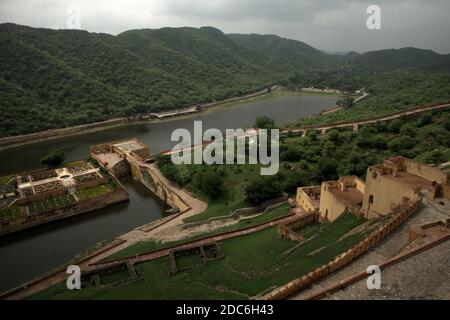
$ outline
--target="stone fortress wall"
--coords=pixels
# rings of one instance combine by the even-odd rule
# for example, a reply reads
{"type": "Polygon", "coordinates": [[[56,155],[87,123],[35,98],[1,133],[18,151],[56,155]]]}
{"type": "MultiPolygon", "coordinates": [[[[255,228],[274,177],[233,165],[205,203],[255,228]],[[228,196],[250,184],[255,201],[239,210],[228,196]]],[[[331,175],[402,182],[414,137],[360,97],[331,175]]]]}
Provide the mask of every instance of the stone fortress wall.
{"type": "Polygon", "coordinates": [[[321,194],[321,186],[313,186],[309,187],[304,187],[298,188],[296,197],[295,202],[296,200],[296,204],[300,205],[306,212],[315,212],[318,210],[320,202],[321,194]]]}
{"type": "Polygon", "coordinates": [[[131,174],[133,178],[143,184],[159,198],[171,207],[171,213],[184,212],[190,209],[187,203],[176,192],[169,181],[162,175],[154,164],[148,163],[151,156],[149,147],[136,139],[112,142],[94,146],[91,147],[91,156],[96,159],[99,163],[103,167],[116,177],[122,177],[131,174]]]}
{"type": "Polygon", "coordinates": [[[331,222],[335,220],[346,211],[358,215],[364,216],[369,219],[388,215],[406,198],[412,201],[422,198],[422,192],[427,192],[429,198],[433,200],[439,196],[450,200],[450,180],[448,174],[436,168],[402,157],[396,157],[385,160],[382,164],[369,167],[367,171],[365,182],[355,176],[345,176],[336,181],[324,181],[319,192],[317,186],[298,188],[295,202],[304,212],[320,212],[320,221],[331,222]]]}
{"type": "Polygon", "coordinates": [[[337,256],[334,260],[295,280],[294,280],[283,286],[275,289],[264,295],[255,297],[255,299],[266,300],[278,300],[286,298],[302,289],[306,288],[315,282],[336,271],[363,254],[386,237],[401,224],[421,208],[422,200],[418,199],[413,202],[405,199],[402,204],[396,207],[393,213],[387,222],[384,223],[363,240],[347,251],[337,256]]]}
{"type": "Polygon", "coordinates": [[[366,182],[366,191],[364,194],[364,198],[362,210],[366,217],[371,218],[389,214],[402,198],[407,198],[411,200],[420,199],[422,190],[427,190],[429,197],[433,200],[437,197],[443,197],[450,200],[450,187],[448,175],[437,168],[422,164],[406,158],[400,157],[384,160],[383,164],[374,166],[368,168],[366,182]]]}
{"type": "MultiPolygon", "coordinates": [[[[337,181],[323,182],[320,195],[310,192],[318,187],[307,187],[299,188],[297,195],[297,203],[306,213],[295,222],[291,224],[278,227],[278,233],[280,237],[302,243],[303,239],[294,230],[314,222],[313,216],[320,217],[323,222],[324,208],[337,213],[341,210],[348,211],[354,214],[364,216],[369,219],[387,215],[387,220],[371,233],[352,248],[338,256],[334,260],[291,282],[268,293],[254,298],[263,300],[283,299],[321,279],[348,264],[377,244],[421,208],[423,196],[427,196],[431,200],[440,197],[450,199],[448,174],[436,168],[401,157],[384,160],[384,164],[368,167],[366,183],[355,177],[342,177],[337,181]],[[320,206],[317,208],[317,202],[312,203],[311,195],[320,199],[320,206]],[[315,211],[311,214],[310,207],[311,203],[315,205],[315,211]],[[356,205],[356,201],[362,201],[362,208],[356,205]],[[304,199],[309,197],[309,202],[304,199]],[[346,193],[350,189],[352,193],[346,193]]],[[[413,230],[410,235],[411,240],[420,235],[422,230],[413,230]]]]}
{"type": "Polygon", "coordinates": [[[322,183],[320,198],[320,203],[319,210],[321,214],[321,219],[324,221],[334,221],[346,210],[354,214],[359,213],[362,203],[365,190],[364,182],[356,176],[343,176],[337,181],[327,181],[322,183]]]}

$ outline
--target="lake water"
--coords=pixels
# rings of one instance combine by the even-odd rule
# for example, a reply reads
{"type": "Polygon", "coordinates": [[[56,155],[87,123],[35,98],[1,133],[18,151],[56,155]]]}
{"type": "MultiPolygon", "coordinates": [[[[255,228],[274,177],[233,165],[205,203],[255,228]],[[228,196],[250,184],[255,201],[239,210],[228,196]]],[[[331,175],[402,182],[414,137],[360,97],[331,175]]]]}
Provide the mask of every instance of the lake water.
{"type": "MultiPolygon", "coordinates": [[[[137,227],[163,217],[165,207],[145,187],[127,177],[123,182],[130,195],[130,202],[116,205],[91,213],[23,231],[12,235],[0,238],[0,292],[21,284],[68,262],[80,252],[103,240],[112,239],[137,227]]],[[[260,98],[244,103],[239,103],[213,109],[205,113],[188,118],[174,119],[169,121],[131,125],[45,142],[0,151],[0,175],[24,171],[40,167],[39,159],[51,149],[58,148],[64,150],[67,162],[89,157],[89,146],[110,141],[127,139],[135,137],[149,145],[153,154],[170,148],[177,143],[170,141],[171,132],[178,128],[186,128],[192,132],[194,120],[203,120],[203,129],[216,128],[221,130],[251,127],[256,117],[264,115],[271,117],[279,124],[296,120],[304,116],[315,113],[334,106],[337,98],[328,96],[304,96],[292,94],[277,94],[269,97],[260,98]]]]}

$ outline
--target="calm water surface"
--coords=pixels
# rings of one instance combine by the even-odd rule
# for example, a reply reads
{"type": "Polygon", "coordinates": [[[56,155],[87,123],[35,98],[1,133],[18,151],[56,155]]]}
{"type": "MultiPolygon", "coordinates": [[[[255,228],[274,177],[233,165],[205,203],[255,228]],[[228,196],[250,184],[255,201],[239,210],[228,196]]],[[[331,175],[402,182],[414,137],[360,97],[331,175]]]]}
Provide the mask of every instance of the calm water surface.
{"type": "MultiPolygon", "coordinates": [[[[91,213],[27,230],[10,236],[0,238],[0,292],[10,289],[68,262],[80,252],[105,239],[111,239],[136,227],[161,218],[164,214],[165,207],[142,186],[130,178],[122,181],[130,195],[130,202],[116,205],[91,213]]],[[[216,128],[221,130],[235,128],[244,128],[252,126],[256,117],[263,115],[271,117],[279,124],[296,120],[303,116],[319,112],[334,105],[337,97],[317,96],[304,96],[287,94],[222,107],[194,117],[155,123],[130,125],[87,134],[0,151],[0,175],[19,172],[40,167],[39,159],[51,149],[58,148],[65,151],[67,161],[88,158],[90,145],[136,137],[150,146],[151,152],[156,153],[170,148],[177,143],[169,141],[172,131],[178,128],[185,128],[192,131],[194,120],[203,120],[203,129],[216,128]]]]}

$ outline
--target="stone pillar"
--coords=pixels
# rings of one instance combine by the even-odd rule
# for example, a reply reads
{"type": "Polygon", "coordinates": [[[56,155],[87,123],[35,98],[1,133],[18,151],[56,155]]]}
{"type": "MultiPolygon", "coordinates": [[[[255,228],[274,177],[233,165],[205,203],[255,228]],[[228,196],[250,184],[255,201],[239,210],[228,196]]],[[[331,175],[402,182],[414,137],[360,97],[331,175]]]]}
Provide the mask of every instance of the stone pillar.
{"type": "Polygon", "coordinates": [[[353,127],[353,132],[358,133],[359,129],[359,128],[358,124],[354,124],[353,127]]]}

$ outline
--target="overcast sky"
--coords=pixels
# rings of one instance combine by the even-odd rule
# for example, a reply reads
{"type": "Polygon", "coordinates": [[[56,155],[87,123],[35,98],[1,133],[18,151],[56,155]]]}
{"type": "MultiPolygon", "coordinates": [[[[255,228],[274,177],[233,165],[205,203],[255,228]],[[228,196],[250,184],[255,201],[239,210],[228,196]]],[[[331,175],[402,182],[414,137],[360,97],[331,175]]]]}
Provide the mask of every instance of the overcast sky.
{"type": "Polygon", "coordinates": [[[129,29],[189,26],[198,27],[207,25],[216,27],[227,33],[247,33],[274,34],[303,41],[315,47],[326,51],[337,52],[354,50],[360,52],[379,49],[412,46],[436,51],[442,53],[450,53],[450,0],[94,0],[0,0],[0,22],[12,22],[36,27],[67,28],[69,18],[68,9],[75,5],[80,9],[80,17],[81,29],[93,32],[101,32],[116,34],[129,29]],[[367,7],[373,4],[381,8],[381,30],[370,30],[366,27],[367,7]]]}

